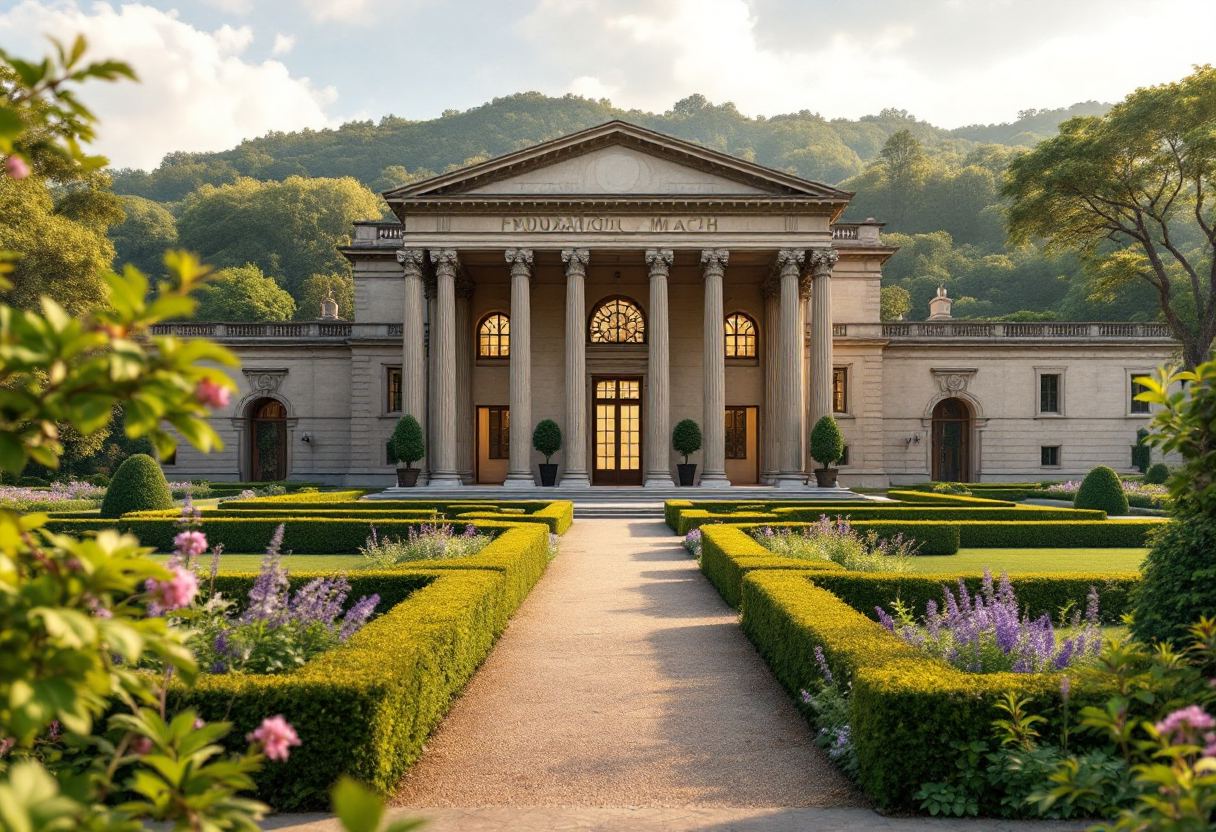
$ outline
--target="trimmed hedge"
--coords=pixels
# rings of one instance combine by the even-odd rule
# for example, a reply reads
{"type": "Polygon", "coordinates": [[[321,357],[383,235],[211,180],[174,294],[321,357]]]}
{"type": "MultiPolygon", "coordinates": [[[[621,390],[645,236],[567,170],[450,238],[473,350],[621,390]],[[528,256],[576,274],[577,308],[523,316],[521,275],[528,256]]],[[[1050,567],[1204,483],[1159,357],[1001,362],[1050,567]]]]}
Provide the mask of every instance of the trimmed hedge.
{"type": "Polygon", "coordinates": [[[728,501],[702,500],[693,501],[679,500],[667,500],[664,505],[664,515],[667,526],[677,533],[680,512],[690,510],[699,510],[716,513],[721,512],[733,513],[740,512],[756,514],[766,514],[778,507],[820,507],[825,509],[839,507],[869,507],[882,504],[872,500],[750,500],[728,501]]]}
{"type": "Polygon", "coordinates": [[[730,513],[712,513],[703,509],[678,507],[673,510],[676,532],[683,536],[693,529],[712,523],[741,523],[814,522],[824,515],[831,517],[844,516],[855,524],[860,521],[973,521],[996,522],[1023,521],[1104,521],[1105,516],[1103,512],[1029,506],[1008,508],[941,506],[908,506],[900,504],[885,505],[868,502],[864,505],[806,504],[791,506],[775,506],[769,511],[741,511],[730,513]]]}
{"type": "MultiPolygon", "coordinates": [[[[279,524],[286,526],[282,550],[298,554],[357,554],[371,533],[371,526],[375,525],[379,536],[405,537],[410,529],[420,526],[420,520],[405,520],[308,518],[296,515],[273,518],[257,517],[224,517],[206,520],[203,530],[212,544],[223,544],[227,553],[256,553],[264,550],[279,524]]],[[[173,538],[181,529],[175,519],[120,519],[116,520],[92,519],[52,519],[46,526],[50,531],[76,536],[111,528],[136,535],[144,545],[153,547],[160,552],[173,552],[173,538]]],[[[476,526],[483,529],[512,528],[520,524],[492,521],[477,521],[476,526]]],[[[466,524],[458,521],[451,523],[457,531],[463,531],[466,524]]]]}
{"type": "Polygon", "coordinates": [[[123,461],[116,471],[100,505],[100,517],[117,518],[128,511],[166,509],[173,507],[173,500],[165,477],[158,463],[148,454],[134,454],[123,461]]]}
{"type": "Polygon", "coordinates": [[[1128,501],[1118,474],[1108,466],[1097,466],[1084,477],[1075,497],[1074,504],[1078,509],[1093,509],[1105,511],[1109,515],[1119,516],[1128,514],[1128,501]]]}
{"type": "Polygon", "coordinates": [[[741,602],[741,589],[744,576],[753,570],[844,571],[839,565],[827,560],[816,561],[778,556],[748,535],[742,528],[735,526],[707,526],[702,529],[700,567],[702,572],[728,604],[737,609],[741,602]]]}
{"type": "MultiPolygon", "coordinates": [[[[958,756],[954,743],[991,739],[992,721],[1000,716],[995,704],[1007,691],[1031,699],[1030,712],[1054,714],[1062,709],[1057,674],[967,674],[911,648],[815,582],[837,576],[833,573],[756,570],[745,576],[742,588],[742,627],[783,685],[792,695],[820,677],[813,650],[820,646],[840,685],[850,683],[851,735],[859,762],[859,784],[882,809],[912,809],[917,805],[913,796],[922,783],[944,780],[955,771],[958,756]]],[[[1070,692],[1073,713],[1087,705],[1100,705],[1108,692],[1076,683],[1070,692]]],[[[1058,725],[1040,726],[1046,737],[1055,738],[1058,725]]],[[[1073,742],[1079,746],[1086,740],[1074,732],[1073,742]]]]}
{"type": "MultiPolygon", "coordinates": [[[[223,508],[213,509],[202,509],[201,521],[205,523],[211,520],[222,518],[257,518],[261,517],[323,519],[367,519],[371,513],[346,509],[303,509],[285,510],[281,508],[269,507],[236,511],[229,511],[223,508]]],[[[374,513],[373,522],[380,518],[400,520],[445,520],[444,516],[432,510],[394,510],[374,513]]],[[[180,511],[176,510],[147,512],[131,512],[123,515],[123,520],[152,519],[171,517],[176,518],[180,516],[180,511]]]]}
{"type": "Polygon", "coordinates": [[[960,547],[965,548],[1138,548],[1148,546],[1148,534],[1169,521],[1162,519],[1143,520],[1008,522],[957,522],[960,533],[960,547]]]}
{"type": "Polygon", "coordinates": [[[287,504],[291,505],[302,504],[352,502],[357,501],[365,494],[367,490],[346,490],[342,491],[305,493],[291,493],[280,495],[257,497],[244,500],[235,500],[225,501],[228,507],[238,505],[250,505],[256,503],[273,504],[277,507],[283,507],[287,504]]]}
{"type": "Polygon", "coordinates": [[[1012,501],[961,495],[944,494],[907,490],[892,490],[887,493],[888,497],[904,503],[982,507],[1017,507],[1016,503],[1012,501]]]}
{"type": "MultiPolygon", "coordinates": [[[[353,517],[363,514],[390,516],[399,511],[435,511],[443,513],[451,519],[455,515],[476,512],[474,519],[484,519],[523,522],[538,522],[546,524],[552,533],[565,534],[573,521],[573,502],[567,500],[545,501],[488,501],[484,502],[407,500],[364,500],[334,501],[330,506],[324,499],[306,503],[283,498],[297,495],[282,495],[278,497],[225,502],[218,511],[244,514],[249,511],[261,516],[269,510],[303,512],[311,516],[315,511],[340,512],[353,517]],[[501,509],[523,509],[523,514],[503,514],[501,509]]],[[[338,492],[357,495],[362,492],[338,492]]],[[[329,497],[326,495],[304,495],[306,496],[329,497]]]]}

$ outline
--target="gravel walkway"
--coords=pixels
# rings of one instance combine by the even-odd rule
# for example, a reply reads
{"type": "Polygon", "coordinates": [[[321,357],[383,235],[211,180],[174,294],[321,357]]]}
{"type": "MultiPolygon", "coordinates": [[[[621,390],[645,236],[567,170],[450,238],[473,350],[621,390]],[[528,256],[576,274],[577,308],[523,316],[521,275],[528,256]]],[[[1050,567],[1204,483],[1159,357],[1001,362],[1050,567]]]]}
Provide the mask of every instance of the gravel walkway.
{"type": "Polygon", "coordinates": [[[561,553],[513,619],[510,626],[429,743],[427,751],[405,778],[393,805],[413,807],[857,807],[865,802],[812,742],[811,731],[740,630],[735,613],[724,604],[662,522],[643,520],[579,520],[565,536],[561,553]]]}

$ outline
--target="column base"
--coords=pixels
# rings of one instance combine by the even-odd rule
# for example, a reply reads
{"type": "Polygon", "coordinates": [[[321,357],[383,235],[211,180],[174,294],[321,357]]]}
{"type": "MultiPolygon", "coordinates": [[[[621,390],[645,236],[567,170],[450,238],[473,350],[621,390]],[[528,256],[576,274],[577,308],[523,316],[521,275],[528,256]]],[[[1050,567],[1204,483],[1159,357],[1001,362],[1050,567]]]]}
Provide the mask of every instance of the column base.
{"type": "Polygon", "coordinates": [[[731,484],[724,472],[703,472],[700,479],[699,487],[709,489],[730,488],[731,484]]]}
{"type": "Polygon", "coordinates": [[[505,489],[533,489],[537,487],[533,476],[530,472],[509,472],[502,486],[505,489]]]}
{"type": "Polygon", "coordinates": [[[558,487],[575,489],[590,488],[591,484],[587,472],[583,471],[567,471],[561,477],[558,483],[558,487]]]}
{"type": "Polygon", "coordinates": [[[657,471],[655,472],[647,472],[645,476],[644,485],[645,488],[671,488],[676,486],[676,483],[669,471],[657,471]]]}
{"type": "Polygon", "coordinates": [[[436,471],[431,473],[427,487],[435,489],[456,488],[462,488],[464,484],[456,471],[444,472],[436,471]]]}
{"type": "Polygon", "coordinates": [[[784,490],[797,489],[804,489],[806,486],[806,474],[801,472],[781,472],[776,475],[774,479],[773,484],[776,488],[784,490]]]}

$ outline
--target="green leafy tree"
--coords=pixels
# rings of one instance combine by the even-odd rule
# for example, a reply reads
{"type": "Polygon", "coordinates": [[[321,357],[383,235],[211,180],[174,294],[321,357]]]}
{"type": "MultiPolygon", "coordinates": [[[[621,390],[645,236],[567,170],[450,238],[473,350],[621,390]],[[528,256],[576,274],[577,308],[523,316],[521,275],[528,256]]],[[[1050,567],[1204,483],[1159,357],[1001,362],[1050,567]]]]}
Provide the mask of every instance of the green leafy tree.
{"type": "Polygon", "coordinates": [[[892,208],[891,221],[902,227],[909,207],[923,173],[924,155],[921,142],[907,129],[901,129],[890,136],[880,152],[885,176],[885,182],[892,208]]]}
{"type": "Polygon", "coordinates": [[[377,219],[381,214],[378,198],[353,178],[311,179],[293,175],[282,182],[262,182],[243,178],[232,184],[217,187],[206,185],[186,198],[178,223],[179,242],[221,268],[254,264],[297,298],[307,276],[344,271],[347,264],[336,248],[347,242],[351,226],[356,220],[377,219]]]}
{"type": "Polygon", "coordinates": [[[114,268],[119,271],[128,263],[146,274],[159,275],[164,272],[164,252],[177,245],[176,221],[172,214],[160,204],[144,198],[135,196],[119,197],[125,220],[110,229],[109,236],[115,248],[114,268]]]}
{"type": "Polygon", "coordinates": [[[1011,162],[1002,193],[1012,201],[1008,216],[1010,236],[1017,242],[1040,236],[1048,241],[1048,251],[1075,251],[1085,259],[1092,280],[1110,292],[1141,280],[1154,289],[1161,312],[1181,344],[1186,367],[1194,368],[1208,358],[1216,332],[1216,153],[1216,68],[1204,66],[1179,82],[1138,89],[1104,116],[1077,117],[1062,124],[1060,134],[1011,162]]]}
{"type": "Polygon", "coordinates": [[[248,265],[220,271],[213,280],[199,290],[199,307],[195,315],[198,319],[214,321],[284,321],[292,318],[296,310],[295,302],[290,294],[279,287],[273,279],[265,276],[257,266],[248,265]]]}
{"type": "Polygon", "coordinates": [[[882,286],[880,292],[880,318],[884,321],[890,321],[899,320],[912,311],[911,295],[907,290],[899,286],[882,286]]]}
{"type": "Polygon", "coordinates": [[[349,273],[314,274],[305,279],[299,291],[299,301],[295,316],[296,320],[313,320],[320,316],[321,302],[327,297],[331,297],[338,303],[338,314],[343,320],[354,320],[354,279],[349,273]]]}
{"type": "Polygon", "coordinates": [[[810,454],[812,459],[819,463],[825,468],[829,468],[844,455],[844,438],[835,419],[829,415],[824,415],[817,421],[812,430],[810,438],[810,454]]]}

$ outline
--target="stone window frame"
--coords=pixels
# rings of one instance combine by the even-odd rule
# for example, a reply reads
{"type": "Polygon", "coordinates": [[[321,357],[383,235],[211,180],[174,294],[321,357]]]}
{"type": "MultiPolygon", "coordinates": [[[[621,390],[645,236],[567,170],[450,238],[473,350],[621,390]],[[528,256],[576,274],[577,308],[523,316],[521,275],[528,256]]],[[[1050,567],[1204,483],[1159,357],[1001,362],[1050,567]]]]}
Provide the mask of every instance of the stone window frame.
{"type": "Polygon", "coordinates": [[[743,310],[735,310],[726,315],[723,324],[723,334],[725,345],[725,359],[729,362],[752,362],[758,358],[760,346],[760,328],[755,317],[743,310]],[[750,352],[746,354],[731,354],[732,339],[734,339],[734,348],[738,349],[740,340],[750,338],[750,352]],[[751,332],[739,332],[737,325],[734,333],[729,330],[734,319],[741,319],[751,328],[751,332]]]}
{"type": "Polygon", "coordinates": [[[1125,367],[1124,377],[1125,381],[1125,393],[1124,397],[1126,418],[1142,419],[1152,416],[1154,409],[1151,403],[1145,402],[1135,402],[1132,398],[1136,395],[1134,378],[1146,376],[1151,377],[1155,374],[1153,370],[1142,370],[1130,367],[1125,367]],[[1135,406],[1142,406],[1144,410],[1134,410],[1135,406]]]}
{"type": "Polygon", "coordinates": [[[634,346],[648,343],[649,329],[647,315],[641,303],[626,295],[616,294],[602,298],[595,303],[590,314],[587,319],[586,335],[588,344],[599,348],[606,347],[634,346]],[[641,340],[604,340],[598,341],[594,339],[595,321],[603,309],[610,304],[623,301],[634,309],[641,321],[641,340]]]}
{"type": "Polygon", "coordinates": [[[1066,377],[1066,368],[1061,366],[1034,366],[1034,419],[1050,419],[1065,418],[1067,414],[1066,377]],[[1042,406],[1042,376],[1058,376],[1056,395],[1057,401],[1057,411],[1043,411],[1042,406]]]}
{"type": "Polygon", "coordinates": [[[1055,445],[1044,445],[1040,446],[1040,461],[1039,468],[1045,468],[1058,469],[1063,467],[1063,458],[1062,445],[1059,444],[1055,445]],[[1054,451],[1055,461],[1050,463],[1044,461],[1045,451],[1054,451]]]}
{"type": "Polygon", "coordinates": [[[403,416],[403,390],[404,378],[402,365],[384,364],[382,370],[383,412],[384,416],[403,416]],[[397,385],[394,398],[393,381],[394,372],[397,377],[397,385]],[[393,404],[399,405],[394,409],[393,404]]]}
{"type": "Polygon", "coordinates": [[[837,364],[833,365],[831,386],[832,396],[832,414],[834,418],[851,418],[853,414],[852,407],[852,395],[853,363],[837,364]],[[844,409],[836,410],[836,383],[837,373],[843,373],[844,382],[842,394],[844,409]]]}
{"type": "Polygon", "coordinates": [[[510,360],[510,315],[502,310],[490,310],[479,319],[475,330],[475,343],[476,357],[478,361],[497,362],[510,360]],[[483,353],[482,330],[492,318],[502,318],[506,323],[506,330],[505,334],[500,331],[495,333],[490,333],[490,337],[497,337],[499,350],[498,354],[483,353]],[[503,342],[505,338],[506,351],[503,351],[503,342]]]}

